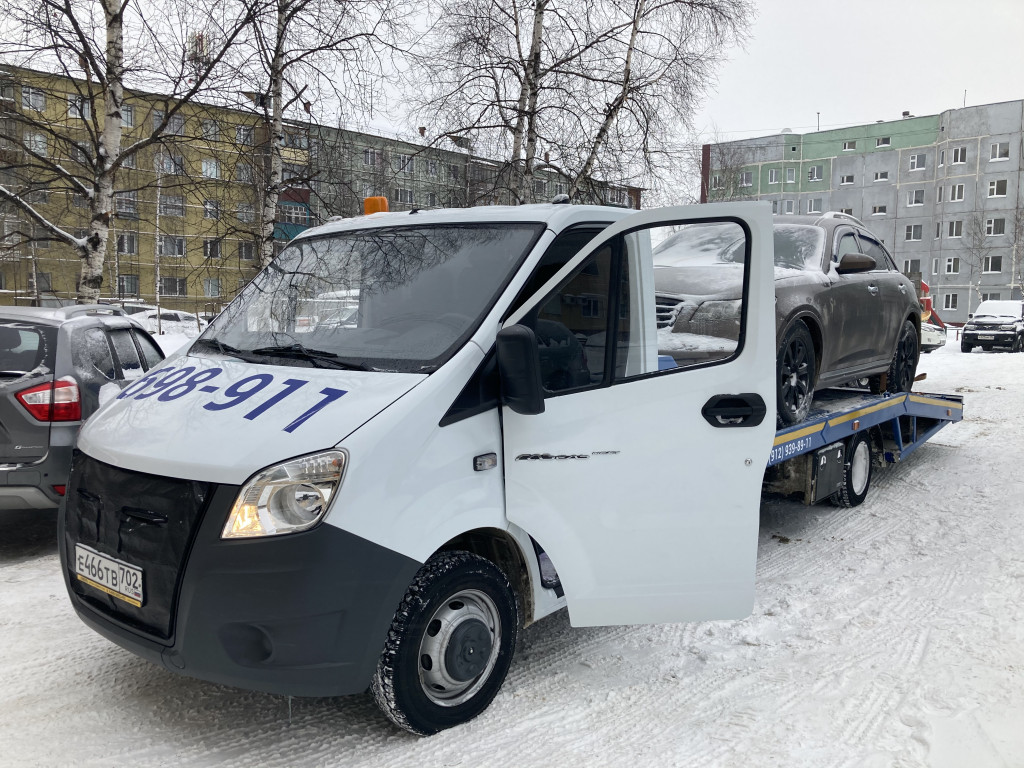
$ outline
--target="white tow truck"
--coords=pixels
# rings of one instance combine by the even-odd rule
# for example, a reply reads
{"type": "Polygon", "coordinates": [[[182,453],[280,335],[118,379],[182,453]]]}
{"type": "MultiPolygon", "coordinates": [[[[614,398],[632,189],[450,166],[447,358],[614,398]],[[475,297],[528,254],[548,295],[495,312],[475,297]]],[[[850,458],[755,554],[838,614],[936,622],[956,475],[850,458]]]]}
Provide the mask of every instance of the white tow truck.
{"type": "Polygon", "coordinates": [[[83,428],[61,518],[61,555],[68,592],[81,619],[110,640],[171,670],[199,678],[278,694],[324,696],[371,691],[386,715],[401,727],[424,735],[467,721],[485,709],[504,682],[520,628],[566,606],[574,626],[742,618],[753,608],[760,500],[766,465],[796,467],[769,481],[791,493],[805,475],[809,500],[866,494],[862,458],[902,452],[928,429],[921,414],[889,413],[894,407],[940,407],[950,421],[960,404],[934,396],[865,397],[854,409],[776,433],[775,338],[771,213],[766,203],[737,203],[630,212],[612,208],[556,205],[378,214],[333,222],[303,233],[239,295],[186,351],[127,387],[83,428]],[[657,325],[651,247],[683,227],[726,226],[744,243],[743,259],[731,273],[742,287],[738,321],[724,337],[667,338],[657,325]],[[344,297],[345,315],[317,310],[326,298],[344,297]],[[825,449],[824,462],[801,459],[825,449]]]}

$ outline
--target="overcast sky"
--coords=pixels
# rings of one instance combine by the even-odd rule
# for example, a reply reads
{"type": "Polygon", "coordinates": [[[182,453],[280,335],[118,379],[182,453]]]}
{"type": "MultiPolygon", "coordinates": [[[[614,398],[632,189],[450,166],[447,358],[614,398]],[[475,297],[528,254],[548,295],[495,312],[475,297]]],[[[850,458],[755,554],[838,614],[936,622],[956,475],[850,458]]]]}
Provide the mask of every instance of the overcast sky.
{"type": "Polygon", "coordinates": [[[779,133],[785,127],[798,133],[815,131],[819,118],[822,129],[900,118],[904,109],[919,117],[963,106],[965,89],[967,106],[1024,98],[1024,0],[814,0],[805,4],[786,0],[755,0],[758,11],[746,49],[735,49],[719,71],[718,84],[695,119],[695,129],[706,139],[726,140],[779,133]]]}

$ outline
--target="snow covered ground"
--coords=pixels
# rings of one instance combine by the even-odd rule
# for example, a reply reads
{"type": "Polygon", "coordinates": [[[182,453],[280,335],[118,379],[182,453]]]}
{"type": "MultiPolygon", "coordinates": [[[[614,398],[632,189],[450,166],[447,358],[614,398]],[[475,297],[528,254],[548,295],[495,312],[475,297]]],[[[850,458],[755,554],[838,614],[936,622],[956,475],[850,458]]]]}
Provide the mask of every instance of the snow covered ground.
{"type": "Polygon", "coordinates": [[[487,712],[467,725],[423,740],[393,729],[366,697],[302,700],[245,692],[175,676],[122,651],[85,627],[72,612],[59,571],[52,516],[8,515],[0,520],[0,766],[543,766],[721,766],[808,768],[976,768],[1024,766],[1024,355],[962,353],[952,345],[922,358],[920,391],[964,393],[965,421],[946,428],[905,463],[878,472],[866,504],[851,510],[776,501],[763,504],[758,559],[758,596],[752,616],[742,621],[656,626],[572,629],[563,611],[527,629],[504,689],[487,712]]]}

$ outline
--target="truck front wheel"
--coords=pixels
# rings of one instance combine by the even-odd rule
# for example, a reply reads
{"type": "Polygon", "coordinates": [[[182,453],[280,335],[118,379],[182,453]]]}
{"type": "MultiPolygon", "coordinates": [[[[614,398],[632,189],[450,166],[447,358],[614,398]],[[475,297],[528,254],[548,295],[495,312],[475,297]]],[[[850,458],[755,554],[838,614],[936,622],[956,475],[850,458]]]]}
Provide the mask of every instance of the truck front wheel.
{"type": "Polygon", "coordinates": [[[465,551],[441,552],[427,561],[416,575],[394,617],[370,688],[377,704],[388,718],[401,728],[426,736],[473,719],[489,705],[504,681],[513,656],[519,625],[517,601],[507,577],[499,568],[486,559],[465,551]]]}
{"type": "Polygon", "coordinates": [[[844,507],[854,507],[860,505],[866,497],[869,489],[872,471],[872,451],[868,434],[861,432],[850,438],[847,444],[842,488],[831,496],[831,501],[835,506],[844,507]]]}

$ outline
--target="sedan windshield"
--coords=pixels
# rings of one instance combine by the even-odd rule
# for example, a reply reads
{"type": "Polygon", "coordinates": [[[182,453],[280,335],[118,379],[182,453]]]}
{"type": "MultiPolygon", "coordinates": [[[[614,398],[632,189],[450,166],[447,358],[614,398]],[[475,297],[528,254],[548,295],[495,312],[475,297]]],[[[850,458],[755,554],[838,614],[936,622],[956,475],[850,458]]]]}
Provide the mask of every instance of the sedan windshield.
{"type": "Polygon", "coordinates": [[[201,338],[196,348],[263,362],[280,364],[428,373],[444,363],[475,330],[541,232],[541,224],[468,224],[358,230],[299,240],[287,247],[221,314],[201,338]]]}

